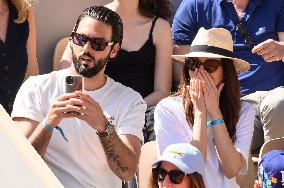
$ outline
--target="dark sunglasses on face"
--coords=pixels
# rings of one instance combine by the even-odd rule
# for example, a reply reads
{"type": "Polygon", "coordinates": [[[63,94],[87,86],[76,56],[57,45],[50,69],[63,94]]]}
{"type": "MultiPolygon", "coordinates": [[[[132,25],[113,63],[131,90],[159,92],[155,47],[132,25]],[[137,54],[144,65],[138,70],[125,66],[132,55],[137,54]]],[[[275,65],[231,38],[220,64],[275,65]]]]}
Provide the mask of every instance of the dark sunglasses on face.
{"type": "Polygon", "coordinates": [[[203,65],[205,70],[209,73],[212,73],[216,71],[221,64],[221,61],[216,59],[208,59],[204,62],[202,64],[198,58],[187,57],[186,59],[185,57],[185,64],[186,68],[191,69],[189,70],[194,71],[197,67],[197,69],[201,66],[199,65],[203,65]]]}
{"type": "Polygon", "coordinates": [[[178,184],[182,183],[183,179],[186,174],[183,171],[179,170],[174,170],[166,171],[165,169],[161,168],[152,168],[153,175],[153,179],[154,178],[158,180],[158,182],[163,182],[168,174],[170,181],[174,184],[178,184]]]}
{"type": "Polygon", "coordinates": [[[85,36],[87,35],[76,33],[77,32],[72,32],[71,36],[73,43],[77,44],[75,45],[83,46],[89,41],[90,41],[91,47],[94,50],[98,51],[102,51],[109,45],[113,45],[113,42],[108,42],[101,38],[92,38],[85,36]]]}
{"type": "Polygon", "coordinates": [[[245,45],[251,49],[256,45],[256,43],[252,37],[250,35],[244,23],[242,22],[240,22],[236,24],[236,28],[237,32],[238,32],[243,36],[245,44],[247,44],[245,45]]]}

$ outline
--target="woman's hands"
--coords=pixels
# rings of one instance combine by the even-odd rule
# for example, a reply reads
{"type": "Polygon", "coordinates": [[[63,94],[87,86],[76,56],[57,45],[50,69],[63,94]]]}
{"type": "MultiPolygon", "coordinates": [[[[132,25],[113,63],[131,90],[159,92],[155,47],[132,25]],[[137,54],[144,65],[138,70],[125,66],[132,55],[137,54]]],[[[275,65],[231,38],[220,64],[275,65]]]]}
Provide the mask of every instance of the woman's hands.
{"type": "Polygon", "coordinates": [[[203,66],[200,66],[199,70],[200,74],[200,78],[202,82],[203,91],[204,91],[205,104],[207,111],[211,116],[211,119],[214,114],[218,113],[220,114],[219,102],[220,96],[221,91],[224,85],[224,83],[220,83],[217,87],[215,84],[213,80],[207,71],[204,70],[203,66]]]}
{"type": "Polygon", "coordinates": [[[189,69],[190,81],[190,86],[187,86],[195,111],[205,112],[210,113],[211,117],[215,114],[220,114],[219,103],[220,94],[222,89],[224,85],[223,83],[220,84],[216,87],[214,82],[210,75],[207,71],[204,70],[203,66],[200,66],[200,68],[195,70],[196,71],[190,71],[189,69]]]}
{"type": "Polygon", "coordinates": [[[201,152],[205,160],[207,156],[207,132],[206,121],[207,113],[204,95],[203,82],[201,78],[201,73],[197,68],[194,72],[189,70],[190,80],[190,85],[186,87],[188,91],[194,108],[194,124],[192,130],[192,137],[191,144],[198,148],[201,152]]]}
{"type": "Polygon", "coordinates": [[[190,80],[190,85],[188,85],[186,86],[190,96],[190,98],[193,104],[195,114],[196,113],[206,113],[206,110],[204,97],[202,85],[204,85],[201,83],[202,81],[200,77],[201,75],[197,68],[195,71],[193,71],[189,70],[190,80]]]}

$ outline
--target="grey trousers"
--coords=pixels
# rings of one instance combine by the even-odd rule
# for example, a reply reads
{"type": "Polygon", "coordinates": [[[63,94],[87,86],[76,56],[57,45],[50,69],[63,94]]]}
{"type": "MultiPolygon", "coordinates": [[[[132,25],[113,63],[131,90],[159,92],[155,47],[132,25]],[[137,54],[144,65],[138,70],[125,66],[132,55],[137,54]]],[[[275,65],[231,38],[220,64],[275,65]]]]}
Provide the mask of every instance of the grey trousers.
{"type": "Polygon", "coordinates": [[[254,130],[251,147],[252,153],[257,150],[262,146],[264,142],[272,138],[283,137],[284,135],[284,86],[281,86],[269,91],[258,91],[254,93],[242,97],[242,100],[246,101],[252,104],[256,111],[256,118],[254,124],[254,130]]]}

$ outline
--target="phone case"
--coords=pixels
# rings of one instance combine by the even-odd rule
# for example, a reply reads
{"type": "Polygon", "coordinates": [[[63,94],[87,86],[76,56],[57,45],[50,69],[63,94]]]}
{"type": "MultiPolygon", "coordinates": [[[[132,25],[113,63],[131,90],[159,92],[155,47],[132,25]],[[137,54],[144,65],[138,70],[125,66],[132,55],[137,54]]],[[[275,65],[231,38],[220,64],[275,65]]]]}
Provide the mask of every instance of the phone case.
{"type": "Polygon", "coordinates": [[[71,93],[77,91],[83,91],[83,77],[79,75],[74,75],[70,76],[70,75],[65,77],[65,92],[67,93],[71,93]]]}
{"type": "MultiPolygon", "coordinates": [[[[84,86],[83,77],[79,75],[70,75],[65,77],[65,93],[71,93],[77,91],[82,91],[84,90],[84,86]]],[[[66,113],[70,114],[79,115],[80,115],[79,113],[74,111],[71,111],[66,113]]]]}

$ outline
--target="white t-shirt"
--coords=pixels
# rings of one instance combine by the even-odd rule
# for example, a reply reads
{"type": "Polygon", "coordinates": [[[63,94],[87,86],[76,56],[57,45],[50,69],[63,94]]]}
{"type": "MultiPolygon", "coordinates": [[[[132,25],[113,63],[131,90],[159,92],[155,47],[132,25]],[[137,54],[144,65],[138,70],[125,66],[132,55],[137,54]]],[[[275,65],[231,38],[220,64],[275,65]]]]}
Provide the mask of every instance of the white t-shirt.
{"type": "MultiPolygon", "coordinates": [[[[57,130],[54,130],[45,155],[45,161],[64,186],[68,188],[90,187],[121,188],[122,183],[119,177],[115,175],[108,165],[104,151],[95,130],[89,126],[86,122],[75,118],[69,118],[62,121],[59,125],[64,131],[69,142],[65,141],[57,130]]],[[[87,93],[99,103],[104,112],[111,116],[112,121],[118,134],[129,134],[134,135],[143,141],[143,135],[142,130],[145,119],[146,104],[140,95],[133,90],[107,77],[107,83],[101,88],[94,91],[87,91],[87,93]]],[[[11,117],[23,117],[40,122],[46,117],[48,110],[53,99],[64,93],[64,78],[67,74],[67,70],[60,70],[62,71],[53,72],[49,74],[32,77],[25,82],[20,89],[15,100],[11,117]]]]}
{"type": "MultiPolygon", "coordinates": [[[[192,138],[192,130],[189,126],[186,119],[181,97],[175,96],[177,97],[169,97],[162,100],[156,107],[154,115],[155,121],[154,128],[156,136],[157,142],[157,155],[160,156],[167,146],[174,143],[188,143],[192,138]]],[[[205,182],[206,188],[230,188],[239,187],[236,182],[235,178],[228,179],[221,170],[220,166],[213,141],[213,132],[212,127],[207,129],[208,142],[207,153],[207,157],[205,161],[205,173],[203,177],[205,182]]],[[[245,165],[241,169],[239,173],[241,175],[246,174],[247,170],[247,164],[249,153],[250,145],[254,127],[254,118],[255,112],[253,108],[250,104],[245,102],[241,102],[240,118],[237,125],[236,130],[236,140],[234,144],[236,150],[242,154],[246,161],[245,165]]]]}

